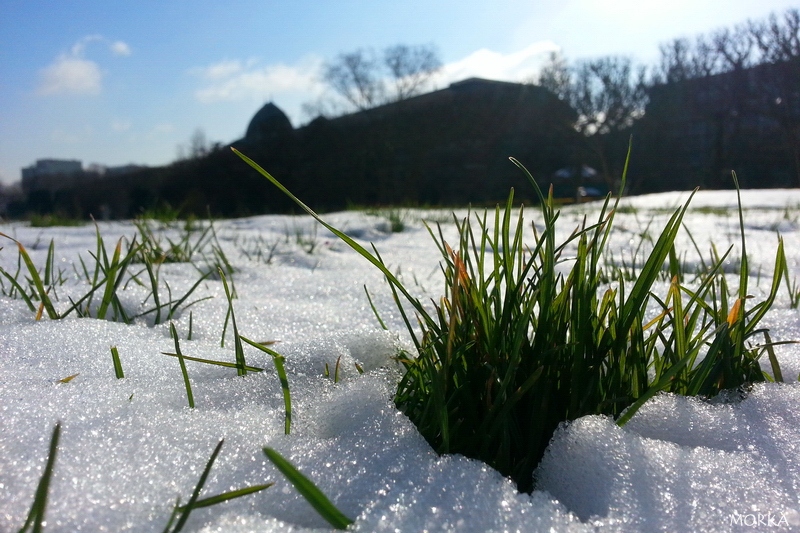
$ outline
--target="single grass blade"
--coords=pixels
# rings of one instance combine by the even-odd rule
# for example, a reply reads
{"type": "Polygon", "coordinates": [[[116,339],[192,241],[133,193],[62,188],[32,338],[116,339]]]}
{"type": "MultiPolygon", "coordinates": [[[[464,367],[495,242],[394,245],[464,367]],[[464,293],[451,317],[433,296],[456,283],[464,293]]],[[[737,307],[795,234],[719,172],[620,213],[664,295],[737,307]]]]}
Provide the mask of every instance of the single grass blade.
{"type": "Polygon", "coordinates": [[[364,288],[370,307],[372,311],[380,325],[383,330],[388,330],[388,328],[380,316],[373,302],[370,294],[365,283],[364,288]]]}
{"type": "Polygon", "coordinates": [[[111,349],[112,358],[114,366],[115,375],[118,380],[124,378],[124,374],[120,359],[118,350],[117,346],[112,346],[111,349]]]}
{"type": "Polygon", "coordinates": [[[7,278],[12,285],[17,291],[22,299],[28,306],[31,312],[37,313],[37,307],[33,303],[31,299],[24,290],[18,282],[15,277],[0,267],[0,273],[7,278]]]}
{"type": "Polygon", "coordinates": [[[412,305],[424,316],[424,309],[419,301],[411,295],[386,265],[353,239],[325,221],[314,211],[286,188],[275,178],[254,161],[233,147],[231,147],[232,151],[285,194],[302,209],[329,231],[335,235],[352,249],[358,253],[382,272],[393,286],[397,288],[412,305]]]}
{"type": "MultiPolygon", "coordinates": [[[[269,483],[267,484],[257,485],[223,493],[215,496],[199,499],[192,505],[192,509],[198,509],[208,507],[234,499],[259,492],[271,487],[274,486],[274,483],[269,483]]],[[[189,509],[188,504],[185,506],[179,506],[178,509],[180,512],[184,512],[189,509]]]]}
{"type": "Polygon", "coordinates": [[[285,434],[289,435],[291,430],[292,416],[292,412],[291,397],[288,379],[285,369],[284,362],[285,358],[277,352],[269,348],[263,343],[258,343],[242,336],[241,340],[255,348],[271,356],[273,360],[279,379],[281,385],[285,408],[285,434]]]}
{"type": "Polygon", "coordinates": [[[181,352],[180,348],[178,335],[174,323],[170,322],[170,332],[175,344],[176,355],[179,361],[187,394],[188,402],[190,409],[195,407],[191,385],[188,375],[187,369],[185,364],[184,357],[181,352]]]}
{"type": "Polygon", "coordinates": [[[268,447],[262,448],[268,458],[318,513],[332,526],[336,529],[343,530],[354,522],[340,511],[317,486],[276,451],[268,447]]]}
{"type": "MultiPolygon", "coordinates": [[[[186,355],[180,356],[185,360],[229,368],[238,368],[237,364],[225,361],[221,361],[199,358],[186,355]]],[[[248,366],[247,369],[250,372],[261,372],[264,370],[258,367],[248,366]]],[[[167,352],[160,352],[164,355],[177,358],[179,354],[167,352]]]]}
{"type": "Polygon", "coordinates": [[[768,331],[764,331],[764,335],[766,343],[765,348],[768,354],[768,356],[773,373],[773,377],[776,382],[784,382],[784,380],[781,369],[774,350],[774,345],[768,331]]]}
{"type": "Polygon", "coordinates": [[[58,448],[58,444],[60,437],[61,425],[57,423],[52,434],[47,461],[36,491],[33,503],[26,520],[19,533],[26,533],[30,527],[33,533],[42,533],[45,522],[45,515],[48,495],[58,448]]]}
{"type": "Polygon", "coordinates": [[[173,529],[169,530],[172,520],[171,519],[163,533],[177,533],[181,531],[185,525],[197,501],[213,465],[224,443],[224,439],[222,439],[215,448],[201,475],[189,501],[183,506],[183,510],[179,511],[180,515],[178,520],[173,529]]]}
{"type": "Polygon", "coordinates": [[[247,374],[247,367],[241,338],[238,331],[232,300],[232,294],[223,271],[220,267],[218,271],[221,277],[228,304],[228,309],[234,336],[234,343],[236,366],[238,375],[243,376],[247,374]]]}

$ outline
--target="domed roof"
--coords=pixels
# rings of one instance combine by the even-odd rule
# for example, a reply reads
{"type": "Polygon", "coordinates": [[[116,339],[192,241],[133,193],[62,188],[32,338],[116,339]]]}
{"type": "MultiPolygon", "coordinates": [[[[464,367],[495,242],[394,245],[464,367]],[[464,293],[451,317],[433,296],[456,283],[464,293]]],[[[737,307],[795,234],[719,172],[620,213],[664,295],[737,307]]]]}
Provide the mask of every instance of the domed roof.
{"type": "Polygon", "coordinates": [[[255,142],[261,142],[270,140],[291,132],[293,128],[290,121],[283,111],[270,101],[262,107],[253,117],[250,122],[246,131],[245,140],[255,142]]]}

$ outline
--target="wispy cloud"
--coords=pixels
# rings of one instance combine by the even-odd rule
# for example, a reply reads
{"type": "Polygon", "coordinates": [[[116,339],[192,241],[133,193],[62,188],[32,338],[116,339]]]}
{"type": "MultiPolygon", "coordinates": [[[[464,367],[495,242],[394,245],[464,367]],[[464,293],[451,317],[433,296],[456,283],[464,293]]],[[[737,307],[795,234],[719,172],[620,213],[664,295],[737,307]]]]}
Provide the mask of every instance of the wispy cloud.
{"type": "Polygon", "coordinates": [[[94,42],[107,43],[110,52],[116,56],[127,56],[131,54],[130,46],[121,41],[110,42],[100,35],[88,35],[73,44],[68,53],[62,53],[49,65],[40,70],[37,94],[44,95],[73,94],[78,95],[96,95],[102,92],[103,73],[98,63],[84,57],[88,45],[94,42]]]}
{"type": "Polygon", "coordinates": [[[122,41],[116,41],[110,44],[110,49],[113,54],[117,56],[130,56],[132,52],[130,46],[126,43],[122,41]]]}
{"type": "MultiPolygon", "coordinates": [[[[203,104],[212,104],[220,102],[263,102],[268,100],[277,102],[295,123],[307,113],[302,110],[302,104],[324,100],[339,103],[339,98],[321,80],[320,74],[325,60],[321,56],[310,55],[293,64],[280,63],[269,65],[260,64],[256,59],[244,60],[228,59],[190,70],[190,74],[201,80],[194,93],[195,99],[203,104]]],[[[479,50],[459,60],[447,63],[433,81],[432,87],[445,87],[451,83],[471,77],[481,77],[499,80],[522,81],[535,77],[549,53],[560,48],[551,41],[542,41],[530,45],[518,51],[505,54],[486,49],[479,50]]]]}
{"type": "Polygon", "coordinates": [[[237,60],[226,60],[198,69],[193,69],[192,73],[205,80],[205,84],[195,91],[195,97],[199,102],[208,104],[223,101],[233,101],[248,100],[261,101],[281,95],[307,93],[310,97],[320,92],[323,88],[319,78],[319,70],[323,60],[315,56],[309,56],[294,65],[278,64],[264,66],[252,59],[245,62],[237,60]]]}
{"type": "Polygon", "coordinates": [[[442,85],[472,77],[478,77],[497,80],[518,82],[530,79],[536,75],[550,53],[559,50],[559,46],[550,41],[540,41],[532,44],[518,51],[504,54],[487,49],[480,49],[459,60],[445,64],[436,81],[442,85]]]}
{"type": "Polygon", "coordinates": [[[77,57],[62,55],[55,60],[55,62],[40,71],[40,83],[37,92],[42,95],[67,94],[74,94],[95,95],[100,93],[102,89],[102,75],[98,64],[92,61],[77,57]]]}

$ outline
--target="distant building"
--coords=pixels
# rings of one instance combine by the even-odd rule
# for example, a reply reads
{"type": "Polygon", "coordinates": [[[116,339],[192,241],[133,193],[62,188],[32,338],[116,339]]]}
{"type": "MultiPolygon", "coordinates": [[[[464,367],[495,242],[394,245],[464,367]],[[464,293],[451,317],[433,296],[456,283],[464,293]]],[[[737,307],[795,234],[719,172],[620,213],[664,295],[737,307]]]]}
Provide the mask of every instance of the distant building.
{"type": "Polygon", "coordinates": [[[132,173],[138,171],[148,168],[147,166],[143,165],[128,164],[128,165],[117,166],[113,167],[105,167],[104,171],[101,175],[106,177],[110,177],[119,176],[132,173]]]}
{"type": "Polygon", "coordinates": [[[74,185],[76,180],[83,172],[82,163],[78,160],[39,159],[34,165],[22,169],[22,188],[26,193],[34,190],[45,189],[55,189],[68,187],[74,185]]]}
{"type": "Polygon", "coordinates": [[[735,170],[742,187],[800,187],[800,58],[792,61],[763,64],[708,76],[686,79],[653,86],[649,90],[649,102],[639,128],[639,144],[647,148],[648,168],[641,168],[642,159],[633,161],[651,178],[651,190],[688,190],[698,185],[710,188],[728,188],[733,186],[731,171],[735,170]]]}

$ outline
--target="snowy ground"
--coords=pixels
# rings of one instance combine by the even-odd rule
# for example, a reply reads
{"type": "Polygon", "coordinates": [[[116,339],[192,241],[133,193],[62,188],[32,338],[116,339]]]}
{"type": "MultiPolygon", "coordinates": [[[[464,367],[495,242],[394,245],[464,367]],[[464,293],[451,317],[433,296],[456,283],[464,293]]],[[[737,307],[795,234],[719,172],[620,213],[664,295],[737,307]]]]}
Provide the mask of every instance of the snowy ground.
{"type": "MultiPolygon", "coordinates": [[[[233,277],[239,297],[234,303],[239,332],[252,339],[281,341],[274,346],[285,357],[295,413],[292,435],[283,435],[283,398],[270,357],[248,348],[248,364],[266,368],[265,372],[238,378],[234,370],[187,362],[197,408],[189,409],[178,360],[161,354],[175,349],[167,325],[144,320],[131,325],[72,316],[60,321],[38,320],[22,301],[0,296],[0,531],[17,531],[24,522],[42,472],[53,426],[60,421],[63,428],[47,512],[47,532],[162,531],[177,497],[187,500],[216,443],[226,440],[202,495],[275,481],[266,491],[192,513],[186,532],[297,531],[328,527],[265,458],[262,447],[274,447],[311,478],[354,523],[355,531],[800,531],[800,386],[776,384],[760,385],[741,404],[715,403],[664,395],[647,403],[623,429],[603,417],[586,417],[561,428],[554,438],[539,471],[539,491],[519,495],[511,483],[480,462],[459,456],[438,457],[391,402],[397,375],[391,356],[407,341],[387,288],[375,269],[305,217],[266,216],[215,223],[219,239],[237,270],[233,277]],[[379,329],[364,293],[365,283],[391,332],[379,329]],[[109,347],[117,345],[126,378],[116,380],[109,347]],[[323,373],[341,357],[341,380],[337,385],[323,373]],[[275,246],[270,265],[254,256],[275,246]],[[68,384],[58,380],[77,374],[68,384]]],[[[419,218],[440,220],[451,239],[455,233],[444,212],[404,211],[406,230],[390,234],[386,219],[361,213],[337,213],[326,218],[363,243],[374,242],[386,261],[419,296],[440,297],[442,289],[436,249],[419,218]]],[[[751,292],[758,297],[769,286],[778,234],[784,235],[791,278],[800,278],[800,190],[744,191],[751,292]]],[[[95,250],[94,227],[37,229],[14,223],[0,228],[26,245],[37,265],[43,265],[49,240],[55,238],[56,262],[68,282],[55,288],[61,311],[86,290],[72,266],[95,250]]],[[[206,281],[191,299],[214,296],[191,307],[194,340],[188,341],[189,310],[178,313],[175,319],[184,355],[233,361],[231,336],[223,349],[219,345],[227,307],[221,281],[206,281]]],[[[721,252],[739,240],[734,193],[710,192],[697,195],[686,223],[703,252],[714,242],[721,252]]],[[[626,199],[613,235],[616,257],[627,257],[650,222],[655,233],[686,194],[671,193],[626,199]]],[[[766,322],[775,340],[800,339],[800,311],[792,309],[784,287],[766,322]]],[[[170,264],[160,269],[174,296],[186,291],[199,276],[190,264],[170,264]]],[[[800,346],[790,345],[777,349],[787,378],[800,374],[800,346]]],[[[108,245],[136,233],[132,224],[102,223],[99,228],[108,245]]],[[[560,229],[567,235],[590,205],[564,209],[560,229]]],[[[130,312],[140,308],[146,291],[132,285],[121,295],[130,312]]],[[[17,269],[17,247],[5,240],[0,265],[12,273],[17,269]]],[[[697,260],[685,234],[679,245],[689,263],[697,260]]],[[[525,214],[536,221],[535,209],[525,214]]]]}

